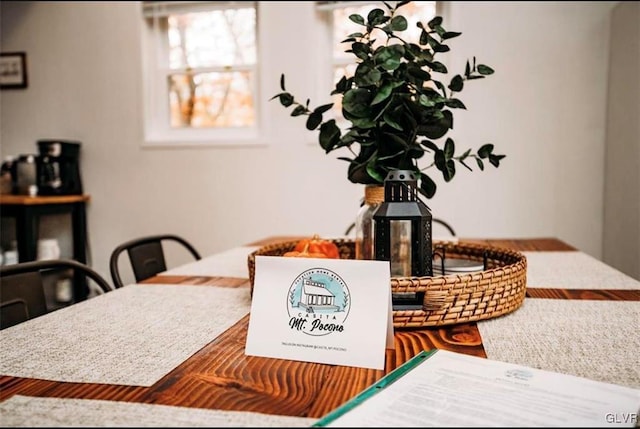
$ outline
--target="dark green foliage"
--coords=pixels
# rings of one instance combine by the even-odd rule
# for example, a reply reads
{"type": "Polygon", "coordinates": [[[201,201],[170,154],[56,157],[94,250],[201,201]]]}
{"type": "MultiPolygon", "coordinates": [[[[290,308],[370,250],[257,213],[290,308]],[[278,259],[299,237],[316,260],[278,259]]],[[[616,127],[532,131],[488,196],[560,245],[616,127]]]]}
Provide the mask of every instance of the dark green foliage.
{"type": "Polygon", "coordinates": [[[353,77],[340,79],[331,93],[342,95],[342,111],[344,118],[352,124],[345,132],[341,131],[334,119],[323,120],[323,114],[331,109],[332,104],[326,104],[310,110],[308,99],[304,105],[285,89],[285,75],[281,76],[280,86],[283,91],[270,99],[278,99],[284,107],[293,107],[291,116],[308,115],[306,126],[308,130],[319,130],[319,143],[326,153],[346,147],[354,156],[337,158],[348,162],[348,178],[351,182],[365,184],[381,184],[389,170],[408,169],[416,172],[420,178],[420,190],[429,199],[436,194],[436,182],[424,171],[434,166],[448,183],[456,174],[456,162],[473,172],[468,160],[472,157],[480,170],[484,170],[484,159],[497,168],[505,155],[493,154],[494,144],[485,144],[474,154],[469,148],[457,156],[455,142],[449,136],[440,145],[434,141],[444,137],[453,127],[453,109],[467,109],[457,94],[463,90],[466,81],[481,79],[495,72],[487,65],[466,62],[464,74],[456,74],[445,84],[437,74],[444,75],[448,73],[446,66],[435,59],[437,54],[450,51],[449,41],[462,33],[446,31],[442,26],[442,17],[435,17],[425,25],[418,23],[421,33],[418,43],[408,41],[397,34],[407,29],[407,19],[397,12],[408,1],[400,1],[394,7],[388,2],[382,2],[386,9],[375,8],[365,17],[356,14],[349,16],[350,20],[363,27],[361,31],[348,35],[344,42],[350,43],[350,48],[345,51],[354,54],[357,67],[353,77]],[[387,38],[385,46],[374,48],[371,33],[374,29],[382,30],[387,38]],[[423,168],[418,167],[418,159],[425,161],[430,158],[432,162],[423,168]]]}

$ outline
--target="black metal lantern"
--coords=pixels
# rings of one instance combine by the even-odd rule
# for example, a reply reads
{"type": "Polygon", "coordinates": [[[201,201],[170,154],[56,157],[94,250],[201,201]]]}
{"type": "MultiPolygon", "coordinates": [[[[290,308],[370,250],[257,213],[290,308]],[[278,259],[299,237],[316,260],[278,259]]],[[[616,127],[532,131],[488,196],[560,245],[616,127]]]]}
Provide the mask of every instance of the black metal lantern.
{"type": "Polygon", "coordinates": [[[416,174],[409,170],[396,170],[388,173],[384,183],[385,201],[378,207],[373,216],[375,233],[375,259],[390,261],[392,277],[427,276],[432,276],[432,216],[430,210],[418,197],[417,181],[416,174]]]}

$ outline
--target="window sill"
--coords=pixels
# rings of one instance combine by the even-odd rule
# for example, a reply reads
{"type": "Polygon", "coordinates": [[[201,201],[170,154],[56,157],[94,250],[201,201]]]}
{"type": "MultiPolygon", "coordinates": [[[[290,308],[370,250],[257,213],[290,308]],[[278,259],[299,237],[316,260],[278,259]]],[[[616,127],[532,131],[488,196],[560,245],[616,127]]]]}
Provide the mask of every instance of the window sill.
{"type": "Polygon", "coordinates": [[[189,132],[180,132],[154,133],[146,135],[142,147],[145,148],[179,148],[226,147],[230,148],[241,147],[248,147],[267,146],[267,142],[265,138],[258,135],[256,130],[225,131],[219,130],[215,132],[205,132],[189,130],[189,132]]]}

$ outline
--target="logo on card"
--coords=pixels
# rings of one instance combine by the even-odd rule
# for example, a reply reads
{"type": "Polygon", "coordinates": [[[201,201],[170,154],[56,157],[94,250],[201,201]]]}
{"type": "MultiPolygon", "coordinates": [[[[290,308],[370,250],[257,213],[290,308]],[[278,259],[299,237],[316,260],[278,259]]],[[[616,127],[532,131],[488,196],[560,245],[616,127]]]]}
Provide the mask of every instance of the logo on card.
{"type": "Polygon", "coordinates": [[[315,268],[303,272],[296,278],[288,290],[287,307],[289,318],[289,327],[294,330],[300,331],[308,335],[317,336],[327,335],[332,333],[344,331],[344,324],[351,306],[351,296],[345,282],[335,273],[325,268],[315,268]]]}

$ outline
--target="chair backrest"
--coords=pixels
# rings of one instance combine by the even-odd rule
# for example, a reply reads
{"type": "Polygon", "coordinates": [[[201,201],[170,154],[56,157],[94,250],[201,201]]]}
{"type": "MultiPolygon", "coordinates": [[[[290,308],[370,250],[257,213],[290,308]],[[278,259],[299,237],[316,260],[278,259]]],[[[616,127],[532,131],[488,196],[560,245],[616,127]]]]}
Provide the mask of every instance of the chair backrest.
{"type": "Polygon", "coordinates": [[[42,276],[43,272],[50,270],[71,269],[74,275],[84,275],[95,282],[104,294],[113,289],[102,276],[86,265],[74,260],[42,260],[8,265],[0,267],[0,330],[42,315],[48,312],[44,290],[42,276]]]}
{"type": "Polygon", "coordinates": [[[196,260],[200,260],[201,256],[195,248],[183,238],[176,235],[166,234],[143,237],[128,241],[116,247],[113,251],[110,258],[110,270],[114,286],[117,288],[124,286],[120,273],[119,266],[119,258],[122,253],[126,251],[128,253],[131,266],[136,282],[152,277],[161,272],[166,271],[167,267],[162,243],[166,241],[172,241],[180,244],[186,248],[196,260]]]}

